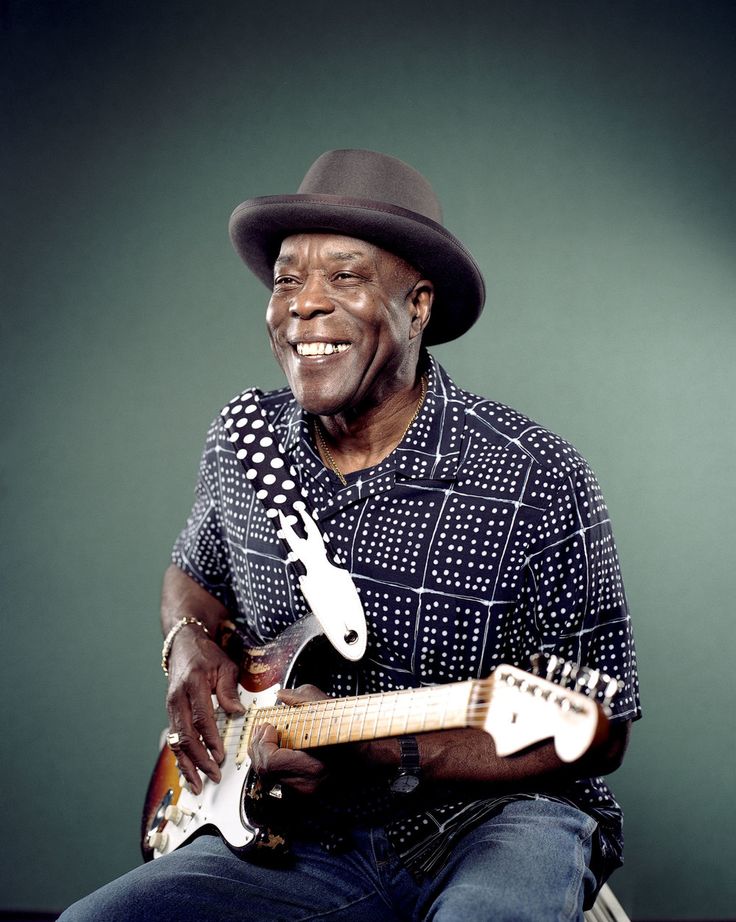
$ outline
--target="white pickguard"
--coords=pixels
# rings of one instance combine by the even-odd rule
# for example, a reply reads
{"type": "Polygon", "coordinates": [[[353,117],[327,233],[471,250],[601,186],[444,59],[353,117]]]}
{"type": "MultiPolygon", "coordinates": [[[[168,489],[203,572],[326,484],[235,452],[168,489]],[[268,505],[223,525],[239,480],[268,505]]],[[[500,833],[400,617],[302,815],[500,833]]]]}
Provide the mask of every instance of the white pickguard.
{"type": "MultiPolygon", "coordinates": [[[[166,841],[161,848],[154,848],[154,857],[157,858],[176,849],[203,827],[210,825],[215,827],[232,848],[241,848],[251,844],[256,832],[243,822],[241,807],[245,783],[251,763],[248,756],[240,764],[236,764],[236,755],[244,724],[250,708],[269,707],[276,703],[276,695],[282,686],[277,684],[264,691],[254,694],[238,686],[240,700],[246,710],[245,714],[231,718],[224,742],[226,753],[224,761],[220,766],[222,780],[216,784],[200,772],[204,787],[199,795],[195,795],[182,785],[180,795],[174,803],[186,813],[178,823],[170,821],[165,824],[166,841]]],[[[222,714],[222,708],[216,707],[216,716],[222,714]]]]}

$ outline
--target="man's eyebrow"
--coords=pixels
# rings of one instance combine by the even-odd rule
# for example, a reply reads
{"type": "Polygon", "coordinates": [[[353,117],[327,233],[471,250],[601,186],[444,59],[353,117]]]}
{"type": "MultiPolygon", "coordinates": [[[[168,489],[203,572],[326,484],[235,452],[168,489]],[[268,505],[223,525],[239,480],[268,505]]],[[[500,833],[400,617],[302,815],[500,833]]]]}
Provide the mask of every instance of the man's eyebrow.
{"type": "Polygon", "coordinates": [[[346,252],[348,251],[334,251],[327,254],[328,258],[337,261],[351,261],[358,260],[365,257],[365,253],[358,251],[346,252]]]}
{"type": "Polygon", "coordinates": [[[289,254],[282,254],[284,255],[279,255],[275,261],[274,266],[287,265],[294,262],[295,258],[289,254]]]}

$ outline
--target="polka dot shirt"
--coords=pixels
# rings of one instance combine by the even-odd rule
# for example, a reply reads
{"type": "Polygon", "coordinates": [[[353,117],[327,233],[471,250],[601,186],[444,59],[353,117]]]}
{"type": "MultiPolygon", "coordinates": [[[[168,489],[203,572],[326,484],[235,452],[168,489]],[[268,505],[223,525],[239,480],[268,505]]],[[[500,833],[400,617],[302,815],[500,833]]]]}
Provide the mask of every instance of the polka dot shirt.
{"type": "MultiPolygon", "coordinates": [[[[531,654],[541,652],[597,668],[620,680],[622,686],[612,705],[612,719],[635,719],[640,715],[635,657],[629,615],[607,509],[593,472],[570,444],[509,408],[459,389],[432,356],[425,354],[428,388],[423,408],[401,444],[377,466],[347,476],[347,487],[322,462],[311,439],[308,419],[287,389],[263,394],[261,401],[331,545],[354,579],[368,622],[368,650],[359,665],[340,661],[320,683],[329,695],[342,696],[485,677],[501,662],[528,668],[531,654]]],[[[172,561],[230,608],[253,643],[269,641],[308,612],[292,565],[230,442],[220,415],[209,428],[190,518],[175,545],[172,561]]],[[[456,787],[444,804],[401,816],[387,826],[395,846],[414,870],[433,870],[448,847],[448,833],[480,820],[503,801],[497,797],[459,797],[456,787]]],[[[603,779],[593,778],[571,783],[553,794],[575,804],[599,820],[599,849],[610,867],[621,862],[621,811],[603,779]]]]}

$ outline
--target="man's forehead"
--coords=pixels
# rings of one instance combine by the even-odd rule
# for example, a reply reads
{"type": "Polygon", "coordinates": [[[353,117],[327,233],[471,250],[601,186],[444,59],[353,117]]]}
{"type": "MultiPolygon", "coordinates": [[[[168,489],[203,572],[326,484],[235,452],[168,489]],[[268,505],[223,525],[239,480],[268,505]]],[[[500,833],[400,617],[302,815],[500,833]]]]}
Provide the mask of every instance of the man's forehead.
{"type": "Polygon", "coordinates": [[[290,236],[284,239],[281,245],[280,252],[275,262],[276,266],[295,262],[300,257],[309,253],[316,253],[319,257],[337,261],[356,261],[368,259],[375,263],[382,258],[393,258],[391,254],[368,242],[358,238],[341,235],[322,233],[308,233],[290,236]]]}

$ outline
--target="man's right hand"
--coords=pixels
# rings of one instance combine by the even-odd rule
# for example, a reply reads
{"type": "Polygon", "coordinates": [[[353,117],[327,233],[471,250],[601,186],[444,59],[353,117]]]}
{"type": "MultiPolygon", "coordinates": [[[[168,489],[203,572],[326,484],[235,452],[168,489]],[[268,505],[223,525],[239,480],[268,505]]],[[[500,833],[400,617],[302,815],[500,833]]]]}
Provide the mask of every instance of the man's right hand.
{"type": "Polygon", "coordinates": [[[210,636],[197,624],[185,624],[174,637],[168,661],[169,682],[166,703],[169,718],[170,732],[178,734],[179,741],[171,747],[175,754],[180,771],[194,792],[199,794],[203,784],[197,768],[216,783],[221,777],[219,765],[226,756],[213,713],[212,694],[227,713],[244,713],[237,692],[238,667],[221,649],[213,639],[218,624],[227,613],[225,607],[176,567],[170,566],[165,576],[162,604],[162,621],[165,633],[180,617],[194,617],[209,625],[210,636]]]}
{"type": "Polygon", "coordinates": [[[197,767],[214,782],[219,782],[221,776],[219,766],[225,755],[221,738],[215,721],[211,695],[215,694],[221,706],[229,713],[244,713],[237,694],[238,668],[228,657],[204,632],[198,625],[185,625],[174,639],[169,660],[169,685],[166,704],[169,716],[170,732],[179,734],[179,742],[171,747],[176,756],[179,768],[195,793],[200,793],[202,785],[197,767]]]}

